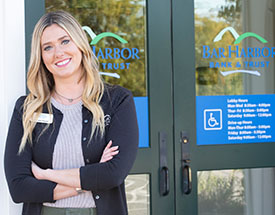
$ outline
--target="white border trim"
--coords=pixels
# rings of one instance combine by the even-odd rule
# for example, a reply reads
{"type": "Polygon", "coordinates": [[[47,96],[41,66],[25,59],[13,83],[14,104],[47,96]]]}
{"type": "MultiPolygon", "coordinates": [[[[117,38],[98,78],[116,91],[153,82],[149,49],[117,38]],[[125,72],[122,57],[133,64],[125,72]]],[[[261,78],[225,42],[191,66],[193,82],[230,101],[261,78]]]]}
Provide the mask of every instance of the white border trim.
{"type": "Polygon", "coordinates": [[[10,215],[16,215],[21,214],[22,208],[22,204],[16,204],[11,200],[4,173],[3,160],[6,136],[10,119],[16,99],[21,95],[25,94],[25,18],[24,13],[25,2],[21,0],[1,0],[0,3],[0,72],[0,122],[0,162],[1,166],[0,175],[0,202],[1,214],[10,215]]]}

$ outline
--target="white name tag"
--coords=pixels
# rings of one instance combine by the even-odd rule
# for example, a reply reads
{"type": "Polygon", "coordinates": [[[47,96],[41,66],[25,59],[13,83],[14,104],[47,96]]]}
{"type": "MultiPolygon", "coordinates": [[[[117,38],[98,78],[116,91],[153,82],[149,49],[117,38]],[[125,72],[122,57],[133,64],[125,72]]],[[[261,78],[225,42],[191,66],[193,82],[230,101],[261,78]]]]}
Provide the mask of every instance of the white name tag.
{"type": "MultiPolygon", "coordinates": [[[[41,123],[46,123],[51,124],[53,121],[53,114],[43,113],[41,113],[36,121],[36,122],[41,123]]],[[[37,116],[37,113],[34,113],[34,118],[38,117],[37,116]]]]}

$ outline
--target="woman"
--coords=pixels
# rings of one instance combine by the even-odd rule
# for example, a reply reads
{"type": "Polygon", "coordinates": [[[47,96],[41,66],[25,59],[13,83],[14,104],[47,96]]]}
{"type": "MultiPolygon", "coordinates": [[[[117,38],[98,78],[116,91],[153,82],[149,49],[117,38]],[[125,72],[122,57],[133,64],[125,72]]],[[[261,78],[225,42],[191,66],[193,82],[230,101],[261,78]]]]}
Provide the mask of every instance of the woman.
{"type": "Polygon", "coordinates": [[[76,214],[119,215],[127,214],[124,181],[134,162],[138,146],[138,130],[134,103],[131,93],[122,87],[103,84],[98,71],[98,66],[85,34],[80,25],[68,12],[59,11],[45,14],[37,23],[33,33],[31,55],[27,81],[30,94],[21,97],[17,100],[11,120],[7,138],[4,161],[6,178],[13,201],[17,203],[23,202],[23,215],[76,214]]]}

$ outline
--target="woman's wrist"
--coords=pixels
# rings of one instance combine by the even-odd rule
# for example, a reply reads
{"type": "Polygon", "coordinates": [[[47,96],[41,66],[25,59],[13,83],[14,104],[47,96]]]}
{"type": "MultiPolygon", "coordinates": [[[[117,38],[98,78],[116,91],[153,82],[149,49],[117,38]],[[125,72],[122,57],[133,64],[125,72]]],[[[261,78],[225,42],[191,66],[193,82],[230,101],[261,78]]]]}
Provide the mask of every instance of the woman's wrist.
{"type": "Polygon", "coordinates": [[[77,170],[77,168],[75,169],[68,169],[60,170],[46,169],[39,173],[42,175],[43,179],[54,182],[58,184],[62,184],[62,185],[71,187],[74,189],[78,187],[80,188],[81,187],[80,183],[79,168],[77,170]]]}
{"type": "Polygon", "coordinates": [[[66,198],[74,196],[77,196],[78,194],[78,193],[75,188],[66,186],[59,184],[58,183],[54,190],[54,200],[57,200],[66,198]]]}
{"type": "Polygon", "coordinates": [[[52,181],[51,178],[52,180],[51,176],[53,171],[52,169],[45,169],[43,172],[43,179],[46,180],[52,181]]]}
{"type": "Polygon", "coordinates": [[[75,190],[77,193],[78,194],[85,193],[83,192],[85,191],[80,188],[75,188],[75,190]]]}

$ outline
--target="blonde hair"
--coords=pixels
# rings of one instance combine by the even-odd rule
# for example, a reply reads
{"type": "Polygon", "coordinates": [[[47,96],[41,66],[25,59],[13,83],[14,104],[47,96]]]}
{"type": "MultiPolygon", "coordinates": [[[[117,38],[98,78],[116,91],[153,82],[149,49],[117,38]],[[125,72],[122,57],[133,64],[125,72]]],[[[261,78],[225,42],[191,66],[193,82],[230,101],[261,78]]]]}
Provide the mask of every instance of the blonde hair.
{"type": "Polygon", "coordinates": [[[91,139],[95,132],[100,134],[102,136],[104,132],[104,113],[99,103],[103,95],[104,89],[104,85],[99,73],[98,64],[97,60],[92,51],[85,33],[81,26],[73,16],[66,12],[62,11],[57,11],[48,13],[42,16],[35,26],[32,38],[30,62],[29,65],[27,79],[27,85],[30,92],[25,100],[23,107],[23,119],[22,117],[24,131],[19,150],[20,154],[28,141],[32,144],[32,133],[39,115],[42,111],[42,108],[45,103],[50,114],[52,113],[52,109],[50,101],[51,93],[54,87],[54,80],[52,74],[47,69],[42,60],[41,51],[41,37],[45,29],[55,23],[66,31],[82,53],[82,66],[84,72],[82,78],[85,78],[85,84],[82,96],[82,100],[85,107],[92,112],[93,118],[92,124],[91,139]]]}

